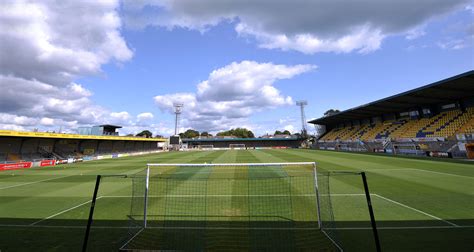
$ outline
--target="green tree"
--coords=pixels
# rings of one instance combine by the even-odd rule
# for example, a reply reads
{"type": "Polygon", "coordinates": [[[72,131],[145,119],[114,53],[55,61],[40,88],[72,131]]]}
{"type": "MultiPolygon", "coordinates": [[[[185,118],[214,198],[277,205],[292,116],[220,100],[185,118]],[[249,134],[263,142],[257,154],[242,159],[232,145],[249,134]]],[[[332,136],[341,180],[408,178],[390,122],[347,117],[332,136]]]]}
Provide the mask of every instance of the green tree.
{"type": "Polygon", "coordinates": [[[336,109],[331,109],[327,110],[324,114],[324,116],[330,116],[336,114],[340,112],[340,110],[336,109]]]}
{"type": "Polygon", "coordinates": [[[151,131],[147,130],[143,130],[143,131],[137,134],[136,136],[142,137],[145,136],[147,138],[152,138],[152,134],[153,135],[151,131]]]}
{"type": "Polygon", "coordinates": [[[201,133],[201,136],[208,137],[213,135],[209,133],[205,131],[201,133]]]}
{"type": "Polygon", "coordinates": [[[281,131],[277,130],[276,130],[274,134],[275,135],[280,135],[283,133],[281,131]]]}
{"type": "Polygon", "coordinates": [[[186,130],[184,133],[181,133],[179,134],[181,138],[194,138],[199,136],[199,132],[195,130],[191,129],[186,130]]]}
{"type": "Polygon", "coordinates": [[[252,131],[249,130],[245,128],[237,128],[217,133],[217,136],[234,136],[240,138],[253,138],[255,137],[252,131]]]}
{"type": "Polygon", "coordinates": [[[289,130],[284,130],[282,133],[282,134],[287,135],[291,135],[291,132],[287,131],[289,130]]]}

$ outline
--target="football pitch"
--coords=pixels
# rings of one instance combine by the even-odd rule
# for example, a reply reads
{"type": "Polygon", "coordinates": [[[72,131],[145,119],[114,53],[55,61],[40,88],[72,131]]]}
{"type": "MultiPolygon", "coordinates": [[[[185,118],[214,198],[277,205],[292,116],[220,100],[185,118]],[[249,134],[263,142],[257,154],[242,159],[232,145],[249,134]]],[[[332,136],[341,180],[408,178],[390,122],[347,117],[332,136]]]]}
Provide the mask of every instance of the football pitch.
{"type": "MultiPolygon", "coordinates": [[[[381,244],[382,251],[473,251],[474,244],[474,163],[394,157],[364,154],[292,149],[274,149],[270,150],[229,150],[174,152],[96,161],[51,167],[0,172],[0,251],[77,251],[81,249],[90,208],[92,195],[97,175],[104,175],[98,195],[89,250],[117,251],[129,237],[129,221],[123,217],[130,214],[132,190],[131,181],[119,176],[111,177],[106,175],[130,175],[143,172],[147,163],[261,163],[284,162],[316,162],[318,172],[330,172],[329,183],[331,199],[331,212],[335,220],[330,229],[346,251],[374,251],[375,247],[361,177],[348,172],[366,172],[381,244]]],[[[204,204],[206,216],[215,216],[215,233],[211,240],[231,240],[235,239],[219,229],[219,223],[231,221],[238,226],[239,220],[233,217],[245,216],[241,206],[250,203],[242,202],[241,195],[248,197],[251,189],[245,189],[236,182],[231,185],[216,184],[211,191],[199,192],[191,182],[208,173],[198,170],[184,173],[179,184],[173,185],[174,191],[173,202],[182,206],[189,206],[196,214],[191,221],[199,221],[199,197],[205,195],[216,202],[204,204]],[[212,204],[226,207],[224,212],[213,211],[212,204]]],[[[311,191],[301,193],[303,182],[299,181],[296,186],[301,194],[292,201],[292,210],[285,209],[282,197],[269,197],[270,194],[283,195],[274,184],[261,190],[270,190],[263,196],[253,195],[256,203],[263,209],[268,208],[285,214],[291,211],[291,221],[316,222],[316,210],[311,191]],[[310,199],[304,198],[308,194],[310,199]]],[[[311,233],[315,230],[306,226],[294,234],[303,240],[313,239],[326,251],[334,250],[331,243],[316,234],[311,233]]],[[[160,207],[165,204],[156,198],[150,205],[156,204],[156,215],[150,214],[151,222],[159,220],[160,207]]],[[[153,233],[144,233],[140,243],[160,242],[153,233]]],[[[278,243],[281,250],[291,250],[291,246],[285,247],[285,240],[273,241],[265,241],[278,243]]],[[[187,231],[187,236],[182,236],[183,240],[192,240],[199,232],[187,231]]],[[[234,178],[241,176],[237,169],[229,169],[227,176],[234,178]]],[[[313,176],[310,169],[302,169],[303,176],[313,176]]],[[[278,232],[281,224],[288,222],[278,222],[273,231],[278,232]]],[[[265,240],[267,232],[255,235],[265,240]]],[[[270,170],[267,172],[277,174],[282,171],[270,170]]],[[[151,193],[151,199],[160,195],[151,193]]],[[[181,234],[186,231],[176,231],[181,234]]]]}

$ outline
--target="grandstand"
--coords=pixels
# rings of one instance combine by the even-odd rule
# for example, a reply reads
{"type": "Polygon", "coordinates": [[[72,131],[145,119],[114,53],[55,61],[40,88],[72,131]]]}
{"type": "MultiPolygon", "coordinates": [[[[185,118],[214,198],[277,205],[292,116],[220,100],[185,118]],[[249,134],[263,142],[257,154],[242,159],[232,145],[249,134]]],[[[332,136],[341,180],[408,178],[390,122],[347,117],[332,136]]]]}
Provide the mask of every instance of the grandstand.
{"type": "Polygon", "coordinates": [[[239,149],[247,149],[270,148],[296,148],[300,147],[303,141],[302,139],[295,136],[288,136],[286,137],[262,138],[238,138],[234,137],[218,138],[211,137],[207,138],[183,139],[183,143],[187,144],[188,148],[195,149],[202,149],[201,145],[202,146],[207,146],[212,145],[213,149],[222,149],[235,148],[237,145],[239,149]]]}
{"type": "Polygon", "coordinates": [[[332,150],[381,152],[402,154],[431,155],[436,151],[436,155],[465,158],[469,155],[465,146],[474,140],[474,74],[474,70],[412,90],[367,104],[332,115],[313,120],[308,123],[324,126],[326,131],[318,140],[313,147],[320,149],[327,149],[332,150]]]}
{"type": "Polygon", "coordinates": [[[26,161],[28,166],[34,166],[35,163],[39,163],[43,160],[55,160],[59,163],[69,163],[78,161],[109,158],[113,158],[125,155],[151,152],[158,150],[158,143],[167,140],[159,138],[125,137],[109,135],[91,135],[69,134],[38,132],[25,132],[5,130],[0,130],[0,163],[5,163],[14,164],[26,161]]]}

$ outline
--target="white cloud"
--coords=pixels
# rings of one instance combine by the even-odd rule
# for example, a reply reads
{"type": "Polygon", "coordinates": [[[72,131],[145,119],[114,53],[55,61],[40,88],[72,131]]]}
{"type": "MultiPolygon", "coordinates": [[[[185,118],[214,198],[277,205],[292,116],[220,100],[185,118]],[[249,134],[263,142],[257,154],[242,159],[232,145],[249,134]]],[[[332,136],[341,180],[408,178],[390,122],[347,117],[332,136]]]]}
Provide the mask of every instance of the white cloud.
{"type": "Polygon", "coordinates": [[[43,118],[41,118],[40,123],[42,125],[49,126],[53,126],[54,124],[54,119],[45,117],[43,118]]]}
{"type": "Polygon", "coordinates": [[[177,93],[173,94],[159,95],[154,98],[155,102],[162,111],[173,113],[173,103],[184,103],[183,115],[183,125],[201,130],[214,131],[228,129],[232,127],[241,127],[247,124],[247,118],[256,112],[280,106],[293,105],[293,101],[291,97],[282,95],[278,89],[273,86],[276,81],[284,79],[289,79],[300,74],[310,71],[316,68],[314,65],[296,65],[292,66],[282,65],[278,65],[271,63],[260,63],[252,61],[244,61],[240,62],[235,62],[211,72],[207,80],[203,81],[198,84],[196,93],[177,93]]]}
{"type": "Polygon", "coordinates": [[[290,124],[285,126],[284,125],[284,130],[287,130],[292,133],[296,133],[296,131],[294,125],[290,124]]]}
{"type": "Polygon", "coordinates": [[[331,0],[296,1],[276,0],[272,1],[264,0],[245,1],[223,0],[166,0],[134,1],[125,1],[123,7],[126,27],[142,28],[148,25],[164,27],[171,29],[178,27],[204,32],[210,28],[222,22],[230,22],[236,25],[236,30],[239,35],[254,38],[260,47],[271,49],[294,50],[309,54],[321,52],[330,52],[345,53],[354,51],[362,53],[366,53],[379,49],[383,39],[390,35],[397,34],[404,34],[437,16],[467,7],[471,0],[432,0],[428,1],[368,0],[339,1],[331,0]],[[146,6],[152,6],[157,12],[149,11],[153,8],[143,11],[146,6]]]}
{"type": "Polygon", "coordinates": [[[408,31],[406,34],[405,38],[408,40],[412,40],[417,39],[427,34],[426,33],[424,30],[424,27],[417,27],[413,29],[408,31]]]}
{"type": "Polygon", "coordinates": [[[110,115],[111,117],[120,121],[125,121],[129,119],[130,118],[130,114],[127,113],[129,112],[123,111],[121,112],[114,112],[110,113],[110,115]]]}
{"type": "Polygon", "coordinates": [[[0,120],[0,127],[21,129],[10,125],[20,125],[22,129],[31,129],[37,126],[51,127],[55,126],[74,127],[79,125],[100,123],[114,119],[108,110],[93,103],[90,99],[92,92],[73,80],[83,76],[100,74],[102,65],[111,62],[123,62],[129,60],[133,55],[120,33],[121,21],[117,11],[120,2],[113,0],[108,1],[4,1],[0,2],[0,59],[9,59],[0,61],[0,114],[4,116],[0,120]]]}
{"type": "Polygon", "coordinates": [[[139,121],[143,121],[150,120],[154,118],[154,115],[152,113],[148,112],[143,112],[145,113],[141,113],[137,115],[137,120],[139,121]]]}
{"type": "Polygon", "coordinates": [[[466,43],[467,42],[463,39],[454,39],[450,40],[448,39],[443,40],[445,41],[441,41],[436,44],[442,49],[449,50],[457,50],[462,49],[468,46],[466,43]]]}

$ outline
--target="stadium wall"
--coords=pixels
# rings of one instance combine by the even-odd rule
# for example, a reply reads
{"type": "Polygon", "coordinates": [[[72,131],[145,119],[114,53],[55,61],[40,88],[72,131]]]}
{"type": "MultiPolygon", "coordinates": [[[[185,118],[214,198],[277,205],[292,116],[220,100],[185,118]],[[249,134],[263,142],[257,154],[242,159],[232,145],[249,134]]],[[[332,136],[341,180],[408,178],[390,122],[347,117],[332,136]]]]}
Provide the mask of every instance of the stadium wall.
{"type": "Polygon", "coordinates": [[[304,140],[296,138],[246,138],[248,139],[242,138],[216,139],[214,138],[207,138],[205,139],[184,139],[182,140],[184,144],[187,144],[189,149],[196,149],[203,145],[213,145],[214,148],[228,149],[231,144],[244,144],[246,149],[263,148],[299,148],[304,140]]]}

